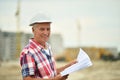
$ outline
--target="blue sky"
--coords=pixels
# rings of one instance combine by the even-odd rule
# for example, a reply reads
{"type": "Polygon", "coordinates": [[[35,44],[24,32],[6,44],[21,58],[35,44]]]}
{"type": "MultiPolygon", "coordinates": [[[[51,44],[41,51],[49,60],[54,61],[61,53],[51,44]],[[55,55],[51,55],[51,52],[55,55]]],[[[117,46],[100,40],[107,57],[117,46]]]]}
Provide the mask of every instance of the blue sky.
{"type": "MultiPolygon", "coordinates": [[[[21,11],[20,17],[21,15],[20,26],[20,30],[24,32],[31,32],[31,28],[28,26],[29,22],[29,21],[32,17],[34,15],[40,12],[44,13],[50,16],[53,22],[52,25],[52,33],[60,33],[63,37],[65,46],[78,46],[76,45],[94,46],[98,47],[100,46],[119,47],[120,49],[120,36],[119,38],[120,32],[120,0],[21,0],[21,7],[20,11],[21,11]],[[78,32],[77,26],[78,23],[80,26],[80,32],[78,32]]],[[[4,31],[16,31],[16,20],[15,15],[17,3],[17,0],[0,0],[0,28],[4,31]]]]}

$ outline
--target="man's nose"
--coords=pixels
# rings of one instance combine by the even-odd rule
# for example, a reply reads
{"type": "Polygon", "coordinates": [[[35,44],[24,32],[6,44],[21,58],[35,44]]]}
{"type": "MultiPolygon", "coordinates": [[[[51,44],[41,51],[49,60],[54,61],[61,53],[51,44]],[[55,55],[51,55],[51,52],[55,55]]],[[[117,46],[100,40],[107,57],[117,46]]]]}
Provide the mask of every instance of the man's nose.
{"type": "Polygon", "coordinates": [[[48,35],[49,32],[46,28],[44,31],[44,34],[48,35]]]}

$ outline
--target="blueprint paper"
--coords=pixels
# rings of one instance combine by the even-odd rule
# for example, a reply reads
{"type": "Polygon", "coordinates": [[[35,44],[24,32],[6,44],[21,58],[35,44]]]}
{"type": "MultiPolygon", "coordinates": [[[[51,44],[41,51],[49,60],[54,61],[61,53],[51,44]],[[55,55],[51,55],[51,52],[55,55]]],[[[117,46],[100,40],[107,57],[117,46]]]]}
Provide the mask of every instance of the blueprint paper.
{"type": "Polygon", "coordinates": [[[63,76],[64,76],[71,73],[79,70],[84,69],[90,66],[92,66],[92,63],[89,57],[85,51],[84,51],[80,48],[77,58],[77,60],[78,62],[72,65],[61,72],[59,73],[63,76]]]}

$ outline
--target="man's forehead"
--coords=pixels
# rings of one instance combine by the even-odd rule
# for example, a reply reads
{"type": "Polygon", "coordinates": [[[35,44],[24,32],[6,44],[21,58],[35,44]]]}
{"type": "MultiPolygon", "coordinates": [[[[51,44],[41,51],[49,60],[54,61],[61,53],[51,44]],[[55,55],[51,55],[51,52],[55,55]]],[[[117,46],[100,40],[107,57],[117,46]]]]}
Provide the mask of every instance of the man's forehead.
{"type": "Polygon", "coordinates": [[[33,27],[40,28],[50,28],[50,24],[48,23],[40,24],[42,23],[38,24],[40,23],[36,24],[34,24],[33,27]]]}
{"type": "Polygon", "coordinates": [[[44,23],[36,23],[32,26],[37,25],[50,25],[52,23],[46,23],[48,22],[44,23]]]}

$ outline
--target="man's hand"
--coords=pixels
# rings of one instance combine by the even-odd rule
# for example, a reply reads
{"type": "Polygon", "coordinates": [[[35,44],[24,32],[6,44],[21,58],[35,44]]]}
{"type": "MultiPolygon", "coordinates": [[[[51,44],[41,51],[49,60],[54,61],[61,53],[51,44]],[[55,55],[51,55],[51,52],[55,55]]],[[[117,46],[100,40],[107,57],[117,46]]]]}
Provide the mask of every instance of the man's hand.
{"type": "Polygon", "coordinates": [[[57,69],[57,74],[61,74],[59,73],[64,70],[66,68],[78,62],[77,60],[74,60],[68,63],[68,64],[57,69]]]}
{"type": "Polygon", "coordinates": [[[53,78],[46,79],[38,78],[33,78],[32,76],[28,76],[23,79],[24,80],[66,80],[68,77],[68,75],[62,76],[60,74],[58,75],[53,78]]]}
{"type": "Polygon", "coordinates": [[[69,75],[61,76],[60,74],[58,75],[54,78],[52,79],[55,80],[66,80],[67,79],[69,75]]]}

